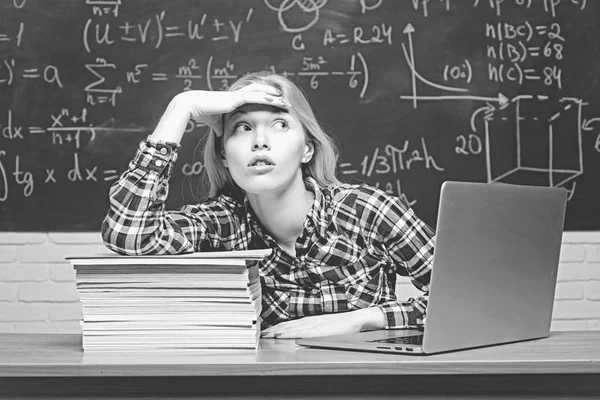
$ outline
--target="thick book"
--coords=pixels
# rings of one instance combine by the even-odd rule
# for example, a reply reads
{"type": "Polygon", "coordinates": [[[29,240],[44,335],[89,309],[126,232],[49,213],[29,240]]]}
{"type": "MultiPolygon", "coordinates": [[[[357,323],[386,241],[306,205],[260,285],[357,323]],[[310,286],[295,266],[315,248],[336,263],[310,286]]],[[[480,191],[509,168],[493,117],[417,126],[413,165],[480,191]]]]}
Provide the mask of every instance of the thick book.
{"type": "Polygon", "coordinates": [[[81,321],[84,351],[145,351],[228,350],[239,349],[256,350],[260,335],[261,291],[258,261],[271,253],[270,249],[258,250],[196,253],[181,255],[139,256],[125,256],[109,253],[67,257],[75,271],[77,289],[82,305],[83,317],[81,321]]]}

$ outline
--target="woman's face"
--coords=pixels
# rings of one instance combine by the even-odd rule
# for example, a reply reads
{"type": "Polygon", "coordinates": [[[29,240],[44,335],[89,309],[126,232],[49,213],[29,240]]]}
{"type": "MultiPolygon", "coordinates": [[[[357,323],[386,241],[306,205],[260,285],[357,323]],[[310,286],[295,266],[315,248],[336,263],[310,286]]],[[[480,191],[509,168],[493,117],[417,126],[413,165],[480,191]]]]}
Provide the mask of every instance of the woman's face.
{"type": "Polygon", "coordinates": [[[301,166],[302,162],[308,161],[312,155],[313,147],[307,144],[304,130],[299,120],[285,110],[274,106],[255,104],[245,104],[225,116],[224,123],[224,164],[229,170],[233,179],[244,191],[254,194],[277,193],[285,190],[294,185],[303,185],[301,166]]]}

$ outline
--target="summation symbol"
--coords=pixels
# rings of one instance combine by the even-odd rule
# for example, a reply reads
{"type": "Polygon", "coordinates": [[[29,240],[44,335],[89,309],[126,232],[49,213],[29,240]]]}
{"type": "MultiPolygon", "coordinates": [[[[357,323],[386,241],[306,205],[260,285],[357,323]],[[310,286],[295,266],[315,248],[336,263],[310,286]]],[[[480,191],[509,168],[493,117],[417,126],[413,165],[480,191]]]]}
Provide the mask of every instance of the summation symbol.
{"type": "Polygon", "coordinates": [[[97,59],[97,64],[86,64],[85,67],[89,71],[98,79],[85,87],[83,91],[87,93],[86,99],[89,104],[94,105],[109,102],[112,106],[116,106],[116,95],[122,93],[122,88],[118,86],[111,88],[103,88],[102,86],[106,81],[106,77],[101,73],[105,70],[111,71],[112,70],[116,70],[116,64],[110,63],[103,59],[97,59]]]}

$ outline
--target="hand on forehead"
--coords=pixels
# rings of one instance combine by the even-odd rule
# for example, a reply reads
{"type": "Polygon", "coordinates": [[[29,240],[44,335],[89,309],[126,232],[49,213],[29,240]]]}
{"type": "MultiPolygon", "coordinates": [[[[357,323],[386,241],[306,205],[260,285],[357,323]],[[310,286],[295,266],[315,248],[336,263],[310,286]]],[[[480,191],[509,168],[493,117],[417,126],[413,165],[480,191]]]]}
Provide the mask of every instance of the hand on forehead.
{"type": "Polygon", "coordinates": [[[289,106],[287,99],[285,99],[282,92],[270,85],[258,83],[253,83],[237,91],[242,94],[242,104],[241,105],[250,103],[257,104],[265,104],[274,105],[279,107],[282,103],[285,106],[289,106]]]}
{"type": "Polygon", "coordinates": [[[257,83],[253,83],[236,91],[233,91],[241,95],[238,106],[230,112],[222,115],[220,129],[216,130],[217,137],[223,136],[224,130],[224,124],[227,116],[232,114],[236,110],[245,105],[250,104],[267,105],[283,109],[287,109],[291,106],[287,99],[284,98],[281,92],[274,87],[269,85],[257,83]]]}

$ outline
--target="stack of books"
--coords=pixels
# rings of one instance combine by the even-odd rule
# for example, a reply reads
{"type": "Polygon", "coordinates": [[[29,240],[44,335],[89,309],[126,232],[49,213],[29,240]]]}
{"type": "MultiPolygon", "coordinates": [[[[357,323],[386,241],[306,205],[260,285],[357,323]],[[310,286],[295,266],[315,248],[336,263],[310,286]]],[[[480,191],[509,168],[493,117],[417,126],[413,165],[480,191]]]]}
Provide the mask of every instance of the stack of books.
{"type": "Polygon", "coordinates": [[[198,253],[172,256],[122,256],[112,253],[78,257],[67,257],[76,272],[76,286],[83,310],[82,330],[84,351],[162,351],[217,350],[256,350],[260,335],[261,287],[257,263],[272,250],[260,250],[198,253]]]}

